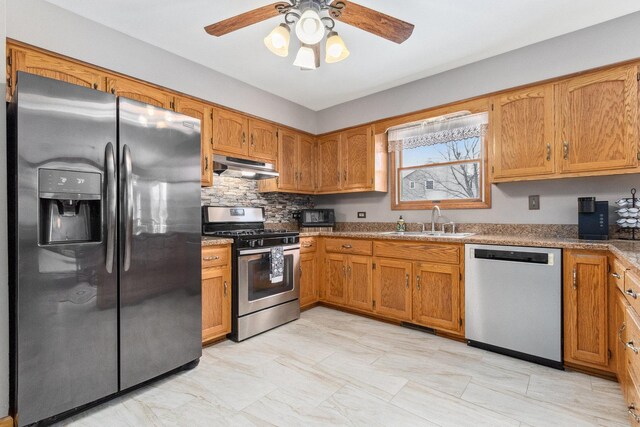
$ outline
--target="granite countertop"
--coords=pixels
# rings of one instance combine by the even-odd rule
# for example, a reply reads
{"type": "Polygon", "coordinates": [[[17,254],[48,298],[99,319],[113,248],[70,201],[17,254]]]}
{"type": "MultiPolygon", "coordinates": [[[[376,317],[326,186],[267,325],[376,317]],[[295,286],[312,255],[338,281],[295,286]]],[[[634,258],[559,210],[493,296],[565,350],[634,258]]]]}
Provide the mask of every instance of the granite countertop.
{"type": "Polygon", "coordinates": [[[213,237],[203,236],[202,239],[202,246],[221,246],[231,244],[233,243],[233,239],[227,238],[213,237]]]}
{"type": "Polygon", "coordinates": [[[603,241],[581,240],[577,239],[515,235],[500,235],[478,234],[462,238],[410,235],[395,235],[382,232],[321,232],[301,233],[300,237],[327,237],[409,241],[426,242],[438,242],[468,244],[486,244],[541,247],[549,247],[567,249],[602,250],[609,250],[616,256],[627,262],[631,267],[640,270],[640,241],[614,240],[603,241]]]}

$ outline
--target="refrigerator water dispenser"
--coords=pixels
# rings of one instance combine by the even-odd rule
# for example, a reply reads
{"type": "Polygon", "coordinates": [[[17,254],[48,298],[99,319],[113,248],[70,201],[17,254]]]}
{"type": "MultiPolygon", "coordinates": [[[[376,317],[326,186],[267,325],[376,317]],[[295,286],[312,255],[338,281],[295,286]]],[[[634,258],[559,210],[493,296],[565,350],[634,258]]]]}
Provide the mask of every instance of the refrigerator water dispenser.
{"type": "Polygon", "coordinates": [[[99,242],[101,238],[101,205],[102,197],[100,173],[50,169],[39,169],[39,227],[40,244],[45,245],[87,242],[99,242]]]}

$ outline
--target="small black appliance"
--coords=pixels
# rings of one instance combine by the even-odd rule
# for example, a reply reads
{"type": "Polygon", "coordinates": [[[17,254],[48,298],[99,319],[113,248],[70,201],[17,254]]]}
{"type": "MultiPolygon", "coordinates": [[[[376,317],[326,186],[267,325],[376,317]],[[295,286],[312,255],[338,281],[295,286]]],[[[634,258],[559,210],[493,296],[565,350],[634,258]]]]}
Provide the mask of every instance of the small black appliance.
{"type": "Polygon", "coordinates": [[[578,199],[578,229],[579,239],[598,240],[607,240],[609,236],[609,217],[608,201],[596,201],[596,197],[582,197],[578,199]]]}
{"type": "Polygon", "coordinates": [[[301,227],[335,227],[335,214],[334,209],[305,209],[300,212],[300,217],[299,219],[301,227]]]}

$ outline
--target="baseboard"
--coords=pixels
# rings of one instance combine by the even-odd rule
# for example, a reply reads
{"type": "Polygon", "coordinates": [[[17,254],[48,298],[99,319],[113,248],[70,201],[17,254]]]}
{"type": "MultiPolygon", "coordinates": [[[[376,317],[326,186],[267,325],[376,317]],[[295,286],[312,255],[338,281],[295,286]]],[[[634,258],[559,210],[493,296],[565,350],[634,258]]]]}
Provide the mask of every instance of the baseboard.
{"type": "Polygon", "coordinates": [[[352,314],[358,315],[372,319],[396,325],[401,325],[402,322],[399,320],[385,317],[372,313],[366,312],[356,309],[342,306],[324,301],[320,301],[317,306],[321,306],[345,312],[352,314]]]}
{"type": "Polygon", "coordinates": [[[202,347],[205,348],[221,342],[227,340],[227,336],[223,334],[223,336],[212,338],[205,341],[203,341],[202,347]]]}
{"type": "Polygon", "coordinates": [[[564,365],[566,369],[583,373],[617,382],[617,378],[616,374],[612,372],[584,366],[565,361],[564,365]]]}
{"type": "Polygon", "coordinates": [[[0,419],[0,427],[14,427],[14,425],[13,418],[9,416],[1,418],[0,419]]]}
{"type": "Polygon", "coordinates": [[[316,302],[310,303],[300,307],[300,311],[303,312],[305,311],[313,308],[320,305],[320,304],[317,300],[316,302]]]}

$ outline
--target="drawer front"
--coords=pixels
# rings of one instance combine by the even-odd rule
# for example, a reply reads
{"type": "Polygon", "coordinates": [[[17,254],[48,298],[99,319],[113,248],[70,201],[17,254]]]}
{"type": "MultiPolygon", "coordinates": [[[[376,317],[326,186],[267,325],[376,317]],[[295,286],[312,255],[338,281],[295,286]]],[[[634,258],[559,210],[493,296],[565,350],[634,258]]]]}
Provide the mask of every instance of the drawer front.
{"type": "Polygon", "coordinates": [[[404,259],[407,260],[421,261],[433,263],[444,263],[459,264],[460,260],[460,247],[455,245],[431,244],[423,243],[401,242],[376,242],[374,246],[375,255],[379,257],[404,259]]]}
{"type": "Polygon", "coordinates": [[[317,239],[315,238],[301,238],[300,241],[300,252],[302,253],[306,253],[315,252],[317,249],[317,239]]]}
{"type": "Polygon", "coordinates": [[[229,264],[230,251],[228,246],[219,246],[217,247],[207,247],[203,248],[202,253],[202,269],[224,266],[229,264]]]}
{"type": "Polygon", "coordinates": [[[633,273],[628,270],[624,277],[624,288],[623,292],[629,303],[634,309],[636,313],[640,313],[640,279],[633,273]]]}
{"type": "Polygon", "coordinates": [[[637,384],[640,383],[640,320],[632,307],[627,307],[625,315],[625,323],[626,329],[621,337],[625,343],[625,350],[628,370],[630,375],[629,379],[637,384]]]}
{"type": "Polygon", "coordinates": [[[631,425],[640,425],[640,398],[637,385],[630,375],[632,373],[628,372],[626,384],[624,384],[624,394],[627,404],[628,418],[631,425]]]}
{"type": "Polygon", "coordinates": [[[627,269],[618,259],[614,259],[613,263],[613,267],[611,273],[611,277],[610,279],[614,285],[624,293],[625,289],[625,276],[627,269]]]}
{"type": "Polygon", "coordinates": [[[344,239],[325,239],[325,248],[326,252],[343,253],[347,254],[368,255],[372,255],[372,242],[364,240],[344,239]]]}

